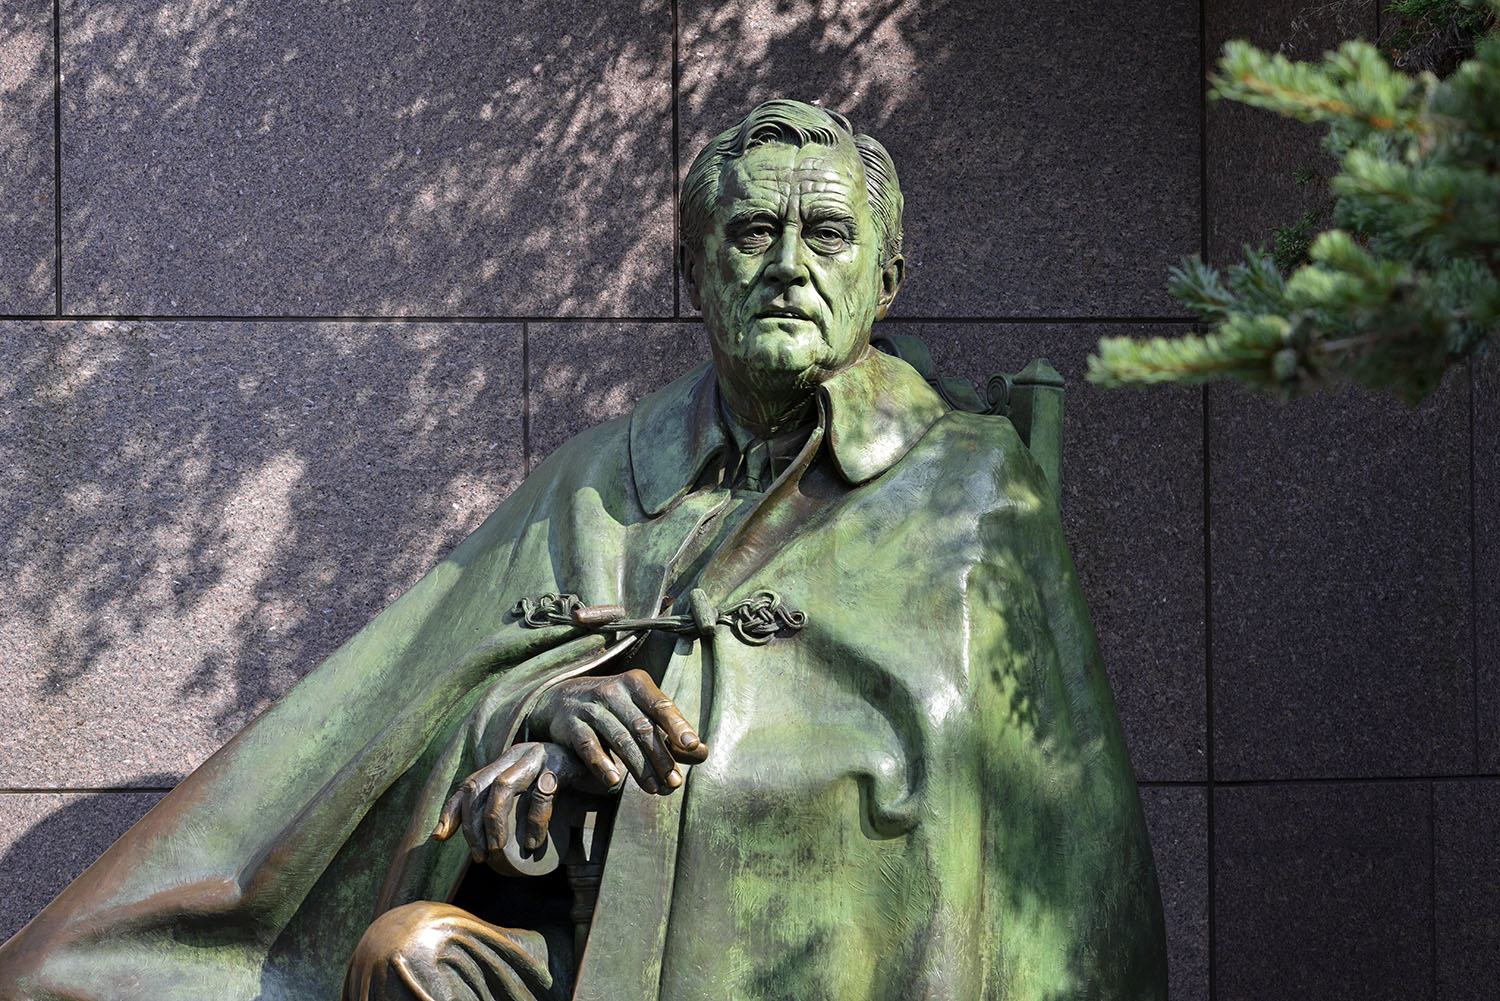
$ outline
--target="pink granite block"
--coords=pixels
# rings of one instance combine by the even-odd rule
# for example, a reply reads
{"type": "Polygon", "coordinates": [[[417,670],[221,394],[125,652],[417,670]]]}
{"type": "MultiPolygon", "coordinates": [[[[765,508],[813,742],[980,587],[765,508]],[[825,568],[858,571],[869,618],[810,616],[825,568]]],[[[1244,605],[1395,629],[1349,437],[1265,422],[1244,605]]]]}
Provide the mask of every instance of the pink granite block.
{"type": "Polygon", "coordinates": [[[523,473],[521,343],[519,326],[464,324],[154,323],[78,322],[0,324],[0,538],[9,584],[0,593],[0,788],[133,785],[142,774],[181,777],[438,562],[518,484],[523,473]]]}

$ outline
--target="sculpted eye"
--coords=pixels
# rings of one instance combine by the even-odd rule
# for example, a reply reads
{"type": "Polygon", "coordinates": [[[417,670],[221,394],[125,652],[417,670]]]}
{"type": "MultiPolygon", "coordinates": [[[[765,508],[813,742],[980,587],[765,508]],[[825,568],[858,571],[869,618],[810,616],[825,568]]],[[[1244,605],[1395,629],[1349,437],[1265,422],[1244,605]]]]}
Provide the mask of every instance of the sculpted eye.
{"type": "Polygon", "coordinates": [[[848,236],[841,228],[831,225],[821,225],[812,229],[808,236],[808,241],[818,250],[825,253],[832,253],[842,249],[848,241],[848,236]]]}
{"type": "Polygon", "coordinates": [[[775,230],[770,224],[762,222],[752,222],[743,226],[737,227],[732,234],[733,243],[742,250],[749,251],[763,250],[773,242],[775,235],[775,230]]]}

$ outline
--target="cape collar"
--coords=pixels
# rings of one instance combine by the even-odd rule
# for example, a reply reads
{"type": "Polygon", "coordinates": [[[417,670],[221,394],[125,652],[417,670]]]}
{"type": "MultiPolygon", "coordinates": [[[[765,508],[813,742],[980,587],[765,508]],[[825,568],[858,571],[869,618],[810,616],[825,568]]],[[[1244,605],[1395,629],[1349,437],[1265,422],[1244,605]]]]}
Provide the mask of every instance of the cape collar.
{"type": "MultiPolygon", "coordinates": [[[[828,451],[839,474],[853,486],[875,478],[896,463],[947,408],[935,391],[906,363],[869,347],[858,361],[833,375],[819,386],[828,451]]],[[[711,364],[704,364],[643,400],[632,414],[630,429],[630,459],[638,497],[647,515],[659,515],[692,488],[710,461],[734,446],[719,416],[717,384],[711,364]]]]}

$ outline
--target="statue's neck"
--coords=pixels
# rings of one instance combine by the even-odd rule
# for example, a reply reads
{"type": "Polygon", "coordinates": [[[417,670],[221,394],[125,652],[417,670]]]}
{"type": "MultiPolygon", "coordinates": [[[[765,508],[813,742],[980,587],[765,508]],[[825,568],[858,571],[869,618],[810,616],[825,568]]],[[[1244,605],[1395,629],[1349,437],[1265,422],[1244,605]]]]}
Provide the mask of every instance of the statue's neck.
{"type": "Polygon", "coordinates": [[[750,437],[768,440],[811,429],[816,420],[815,386],[793,396],[774,396],[759,394],[738,394],[720,381],[720,394],[724,415],[733,427],[750,437]]]}

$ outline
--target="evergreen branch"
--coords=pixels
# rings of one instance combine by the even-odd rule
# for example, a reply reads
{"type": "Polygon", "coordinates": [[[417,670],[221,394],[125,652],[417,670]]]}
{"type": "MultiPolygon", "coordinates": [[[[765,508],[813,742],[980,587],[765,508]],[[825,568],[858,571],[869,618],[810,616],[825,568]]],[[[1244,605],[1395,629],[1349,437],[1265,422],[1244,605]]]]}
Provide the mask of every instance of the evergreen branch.
{"type": "Polygon", "coordinates": [[[1150,385],[1165,382],[1201,383],[1231,376],[1261,389],[1276,383],[1276,357],[1283,349],[1287,325],[1280,318],[1256,317],[1229,324],[1218,333],[1174,337],[1155,337],[1140,342],[1127,337],[1109,337],[1100,340],[1098,354],[1089,358],[1087,380],[1109,387],[1150,385]]]}
{"type": "Polygon", "coordinates": [[[1205,318],[1217,320],[1227,317],[1237,304],[1236,296],[1222,284],[1217,270],[1207,265],[1196,255],[1183,258],[1179,266],[1170,269],[1167,288],[1170,294],[1205,318]]]}
{"type": "Polygon", "coordinates": [[[1356,123],[1376,132],[1405,132],[1417,136],[1431,135],[1435,125],[1422,117],[1419,101],[1412,100],[1420,91],[1417,81],[1387,67],[1376,49],[1364,42],[1347,42],[1321,64],[1296,63],[1279,54],[1266,54],[1243,40],[1226,43],[1218,72],[1211,77],[1212,96],[1266,108],[1307,122],[1356,123]]]}
{"type": "MultiPolygon", "coordinates": [[[[1330,182],[1336,228],[1319,234],[1307,246],[1306,261],[1285,278],[1270,255],[1245,247],[1244,261],[1221,272],[1192,256],[1170,271],[1169,291],[1210,326],[1208,332],[1177,338],[1104,338],[1089,363],[1088,380],[1108,386],[1192,383],[1228,379],[1290,397],[1336,381],[1390,390],[1414,403],[1437,387],[1447,367],[1500,337],[1500,36],[1479,37],[1472,56],[1442,81],[1428,72],[1414,79],[1388,66],[1371,45],[1349,41],[1318,63],[1295,63],[1236,41],[1225,47],[1213,94],[1327,126],[1327,147],[1340,157],[1341,171],[1330,182]]],[[[1454,0],[1401,0],[1425,15],[1454,0]]],[[[1500,0],[1487,0],[1484,24],[1494,26],[1500,0]]],[[[1301,241],[1311,236],[1312,219],[1302,232],[1287,232],[1301,241]]]]}

